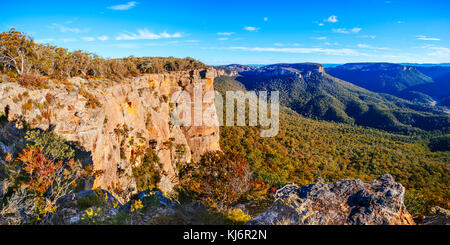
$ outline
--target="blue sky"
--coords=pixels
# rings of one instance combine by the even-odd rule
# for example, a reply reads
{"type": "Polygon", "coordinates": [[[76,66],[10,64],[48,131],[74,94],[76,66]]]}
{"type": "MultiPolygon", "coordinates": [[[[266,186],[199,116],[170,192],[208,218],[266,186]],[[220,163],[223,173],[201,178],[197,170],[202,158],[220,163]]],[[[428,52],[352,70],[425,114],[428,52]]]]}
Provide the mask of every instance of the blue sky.
{"type": "Polygon", "coordinates": [[[266,64],[284,62],[303,62],[340,63],[370,61],[428,63],[450,63],[450,2],[446,0],[406,1],[396,0],[300,1],[231,0],[223,1],[210,0],[170,1],[86,0],[70,1],[1,1],[0,31],[6,31],[12,27],[27,33],[40,43],[48,43],[74,50],[80,49],[98,54],[104,57],[155,56],[194,57],[210,65],[237,63],[244,64],[266,64]]]}

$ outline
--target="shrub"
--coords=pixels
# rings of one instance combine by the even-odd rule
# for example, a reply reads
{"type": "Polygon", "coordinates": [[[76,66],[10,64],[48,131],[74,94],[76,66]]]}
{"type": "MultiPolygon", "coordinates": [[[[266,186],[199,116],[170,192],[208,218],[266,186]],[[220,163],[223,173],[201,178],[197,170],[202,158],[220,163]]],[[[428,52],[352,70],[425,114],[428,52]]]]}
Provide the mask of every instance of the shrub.
{"type": "Polygon", "coordinates": [[[236,152],[229,152],[225,153],[218,151],[205,153],[199,162],[181,167],[180,172],[180,182],[179,189],[182,196],[200,200],[205,205],[209,207],[219,208],[223,208],[238,200],[242,195],[248,191],[250,180],[249,164],[241,155],[236,152]]]}
{"type": "Polygon", "coordinates": [[[75,155],[74,150],[66,143],[64,139],[53,132],[50,131],[32,130],[27,132],[25,138],[28,141],[33,142],[34,145],[42,149],[43,153],[52,160],[67,160],[73,158],[75,155]]]}
{"type": "Polygon", "coordinates": [[[27,73],[25,74],[21,74],[19,77],[18,81],[17,81],[21,86],[35,88],[48,88],[48,79],[40,75],[33,73],[27,73]]]}
{"type": "Polygon", "coordinates": [[[132,168],[132,173],[134,178],[136,182],[138,192],[152,189],[156,188],[161,178],[160,171],[162,167],[159,158],[151,147],[147,148],[140,164],[132,168]]]}
{"type": "Polygon", "coordinates": [[[38,196],[42,196],[46,192],[47,188],[53,184],[55,176],[58,171],[62,166],[62,161],[54,162],[46,158],[42,151],[40,147],[33,146],[29,146],[23,150],[23,152],[19,155],[18,160],[23,164],[23,168],[22,168],[25,173],[22,177],[27,180],[26,184],[28,188],[38,196]]]}
{"type": "Polygon", "coordinates": [[[10,188],[6,189],[6,196],[11,197],[6,200],[4,204],[0,209],[0,220],[6,219],[5,223],[12,224],[35,223],[48,218],[48,214],[56,211],[57,207],[56,202],[63,196],[72,193],[81,179],[89,176],[89,172],[83,169],[80,163],[71,159],[66,161],[48,159],[41,147],[28,145],[18,157],[13,162],[10,166],[10,172],[8,179],[10,188]]]}
{"type": "Polygon", "coordinates": [[[106,201],[104,197],[102,192],[100,190],[96,190],[92,193],[90,193],[78,198],[77,201],[77,206],[81,209],[86,209],[90,207],[102,207],[106,205],[106,201]]]}
{"type": "Polygon", "coordinates": [[[232,208],[225,213],[225,218],[233,225],[243,225],[247,223],[252,217],[246,212],[241,209],[237,208],[232,208]]]}
{"type": "Polygon", "coordinates": [[[89,101],[86,103],[86,107],[94,109],[101,106],[102,105],[100,101],[94,95],[83,89],[80,89],[79,93],[89,101]]]}

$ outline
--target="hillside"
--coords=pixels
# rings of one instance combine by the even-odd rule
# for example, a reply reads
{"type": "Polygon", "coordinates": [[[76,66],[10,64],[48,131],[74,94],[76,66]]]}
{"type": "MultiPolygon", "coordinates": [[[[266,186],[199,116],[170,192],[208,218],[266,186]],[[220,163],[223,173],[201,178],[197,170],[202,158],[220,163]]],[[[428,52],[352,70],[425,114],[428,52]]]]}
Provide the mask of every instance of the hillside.
{"type": "MultiPolygon", "coordinates": [[[[370,181],[385,173],[389,173],[399,182],[406,187],[406,205],[408,210],[415,215],[427,212],[434,205],[448,206],[449,193],[447,186],[449,179],[447,164],[450,160],[450,151],[431,151],[428,145],[431,139],[439,138],[439,133],[433,134],[423,132],[415,136],[410,136],[388,133],[383,131],[340,123],[313,120],[302,116],[283,105],[280,109],[280,133],[274,138],[261,138],[257,127],[220,127],[220,141],[221,149],[225,151],[234,151],[244,156],[250,164],[255,180],[260,180],[268,187],[280,187],[289,182],[294,182],[300,186],[317,182],[319,180],[331,182],[346,178],[370,181]]],[[[221,92],[229,90],[244,90],[243,85],[231,78],[222,76],[215,79],[215,88],[221,92]]]]}
{"type": "Polygon", "coordinates": [[[359,86],[375,92],[386,93],[401,97],[402,98],[417,102],[432,104],[434,99],[439,102],[443,99],[450,96],[450,67],[438,66],[403,65],[388,63],[350,63],[326,69],[326,72],[333,76],[352,83],[359,86]]]}
{"type": "Polygon", "coordinates": [[[347,123],[373,127],[390,131],[403,132],[420,130],[448,130],[450,125],[450,117],[444,113],[440,108],[422,103],[416,103],[386,94],[378,94],[331,76],[324,72],[324,68],[319,64],[305,63],[307,64],[276,64],[239,72],[239,75],[233,78],[242,83],[249,90],[271,90],[280,91],[280,101],[284,105],[307,117],[347,123]]]}
{"type": "Polygon", "coordinates": [[[332,68],[326,69],[326,72],[331,75],[338,78],[375,92],[394,94],[407,88],[422,84],[433,83],[433,80],[429,77],[421,73],[416,67],[387,63],[350,63],[332,68]]]}
{"type": "Polygon", "coordinates": [[[433,83],[429,84],[424,84],[413,86],[405,90],[407,91],[415,91],[423,93],[428,95],[436,99],[441,105],[449,107],[448,103],[445,103],[446,99],[450,97],[450,67],[434,66],[430,67],[416,67],[420,72],[428,76],[433,79],[433,83]]]}

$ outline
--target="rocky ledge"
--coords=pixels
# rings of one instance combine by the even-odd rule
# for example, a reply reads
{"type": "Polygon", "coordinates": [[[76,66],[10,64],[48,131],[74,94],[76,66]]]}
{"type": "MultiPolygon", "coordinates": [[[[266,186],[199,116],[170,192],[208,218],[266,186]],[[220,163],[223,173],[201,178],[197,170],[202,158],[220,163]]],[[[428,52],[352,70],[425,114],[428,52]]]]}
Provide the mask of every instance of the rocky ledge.
{"type": "Polygon", "coordinates": [[[415,224],[412,217],[405,208],[403,200],[405,189],[401,184],[397,183],[391,175],[386,174],[369,183],[365,183],[360,180],[353,180],[345,179],[331,184],[327,184],[320,182],[313,184],[300,187],[293,184],[289,184],[278,190],[275,195],[275,200],[269,210],[257,217],[250,220],[247,224],[258,225],[411,225],[415,224]]]}

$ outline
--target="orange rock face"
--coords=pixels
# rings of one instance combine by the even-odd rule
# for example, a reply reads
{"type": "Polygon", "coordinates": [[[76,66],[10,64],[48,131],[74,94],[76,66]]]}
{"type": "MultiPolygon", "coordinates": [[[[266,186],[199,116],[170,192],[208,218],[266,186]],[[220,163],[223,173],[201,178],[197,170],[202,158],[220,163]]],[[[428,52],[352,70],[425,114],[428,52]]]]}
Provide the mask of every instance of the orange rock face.
{"type": "MultiPolygon", "coordinates": [[[[137,152],[151,147],[161,161],[161,180],[158,187],[165,193],[170,193],[177,182],[177,163],[197,161],[202,154],[208,151],[219,150],[219,126],[189,126],[177,125],[171,115],[175,105],[170,101],[174,94],[184,90],[189,96],[193,96],[195,86],[200,87],[203,94],[213,90],[212,82],[216,75],[215,69],[210,69],[160,74],[150,74],[116,83],[100,81],[90,81],[79,78],[70,79],[72,89],[56,84],[49,89],[30,90],[13,83],[1,83],[0,108],[10,107],[9,120],[23,118],[33,127],[46,129],[51,125],[56,133],[64,136],[67,140],[75,142],[89,153],[95,170],[102,172],[94,181],[93,188],[98,187],[110,191],[121,201],[126,201],[131,195],[137,191],[135,182],[132,176],[132,168],[140,164],[142,159],[137,152]],[[90,101],[79,93],[81,88],[99,101],[99,105],[94,108],[86,104],[90,101]],[[22,107],[30,98],[35,106],[30,110],[23,110],[22,107]],[[45,102],[45,97],[49,92],[55,97],[51,104],[45,102]],[[27,91],[27,97],[20,101],[15,98],[27,91]],[[43,118],[42,113],[50,113],[49,119],[43,118]],[[183,154],[179,154],[179,149],[184,149],[183,154]]],[[[206,110],[213,102],[200,100],[202,111],[206,110]]]]}

